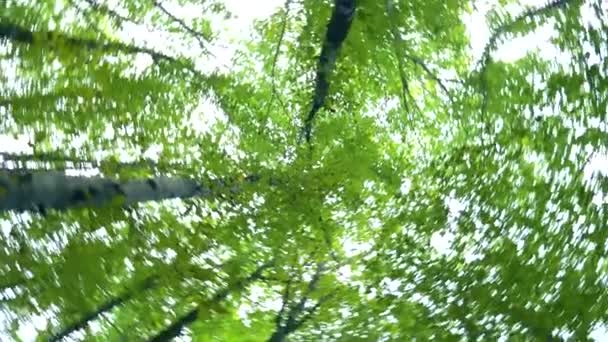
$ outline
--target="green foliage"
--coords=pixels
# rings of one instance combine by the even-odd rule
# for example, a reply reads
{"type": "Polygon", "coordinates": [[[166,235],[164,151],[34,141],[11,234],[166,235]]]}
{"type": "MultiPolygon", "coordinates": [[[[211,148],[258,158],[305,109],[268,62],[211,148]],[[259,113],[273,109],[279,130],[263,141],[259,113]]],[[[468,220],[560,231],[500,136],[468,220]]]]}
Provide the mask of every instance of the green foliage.
{"type": "Polygon", "coordinates": [[[515,1],[499,1],[487,14],[490,40],[483,51],[471,51],[466,17],[477,10],[466,0],[358,1],[355,19],[331,73],[328,100],[315,119],[311,143],[301,142],[301,127],[313,97],[316,68],[334,1],[292,1],[253,23],[251,35],[235,42],[235,56],[210,55],[231,38],[222,23],[235,24],[231,13],[222,1],[180,1],[158,3],[154,1],[47,0],[43,1],[6,1],[0,14],[0,135],[28,137],[31,156],[27,168],[94,172],[118,180],[144,179],[161,175],[192,178],[208,187],[226,184],[216,196],[145,203],[123,209],[125,197],[119,194],[107,208],[78,208],[62,212],[2,213],[0,228],[0,323],[0,340],[21,338],[34,317],[44,317],[47,325],[37,326],[39,341],[67,330],[74,338],[89,341],[132,341],[154,337],[195,309],[195,321],[184,321],[180,332],[197,341],[263,341],[295,321],[287,339],[291,341],[527,340],[590,339],[595,329],[608,326],[606,160],[608,85],[608,10],[602,1],[553,1],[544,7],[523,8],[515,1]],[[556,30],[545,45],[516,59],[500,57],[502,44],[549,29],[556,30]],[[153,30],[149,36],[165,43],[146,45],[135,28],[153,30]],[[31,39],[14,37],[15,26],[31,33],[31,39]],[[76,322],[84,322],[82,331],[70,331],[76,322]]]}

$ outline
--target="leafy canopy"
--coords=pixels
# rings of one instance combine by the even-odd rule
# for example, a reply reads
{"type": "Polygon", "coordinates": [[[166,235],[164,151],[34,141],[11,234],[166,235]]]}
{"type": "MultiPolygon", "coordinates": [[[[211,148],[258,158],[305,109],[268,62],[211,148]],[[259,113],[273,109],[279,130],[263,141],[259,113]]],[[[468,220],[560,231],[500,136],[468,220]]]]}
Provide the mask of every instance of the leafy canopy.
{"type": "Polygon", "coordinates": [[[606,160],[608,85],[608,8],[602,0],[559,0],[533,6],[500,0],[485,10],[466,0],[357,0],[352,19],[343,11],[351,1],[288,1],[267,17],[256,20],[247,39],[230,41],[237,20],[222,1],[11,0],[0,3],[0,134],[28,139],[27,155],[3,154],[4,167],[96,174],[123,181],[165,175],[205,182],[226,178],[239,184],[239,191],[214,197],[142,203],[126,209],[118,206],[39,213],[3,213],[0,240],[0,305],[5,338],[50,340],[66,337],[90,341],[162,341],[184,334],[196,341],[314,341],[557,339],[585,340],[608,325],[607,203],[606,160]],[[472,51],[467,22],[485,13],[490,34],[487,44],[480,52],[472,51]],[[544,34],[549,40],[513,59],[500,58],[505,48],[520,49],[515,43],[544,34]],[[345,39],[334,45],[329,38],[333,20],[342,20],[345,39]],[[324,85],[327,92],[317,113],[308,116],[324,85]],[[242,181],[255,174],[256,182],[242,181]]]}

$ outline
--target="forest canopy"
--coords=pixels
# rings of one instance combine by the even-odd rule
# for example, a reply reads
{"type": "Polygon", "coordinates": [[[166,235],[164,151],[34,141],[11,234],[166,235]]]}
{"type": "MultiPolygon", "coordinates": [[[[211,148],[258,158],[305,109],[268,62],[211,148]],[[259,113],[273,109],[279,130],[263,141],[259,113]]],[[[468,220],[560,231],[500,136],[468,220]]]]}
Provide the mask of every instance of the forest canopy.
{"type": "Polygon", "coordinates": [[[286,0],[274,7],[247,1],[193,0],[9,0],[0,2],[0,138],[10,142],[0,148],[0,341],[387,341],[600,340],[608,338],[608,116],[608,3],[602,0],[501,0],[482,2],[466,0],[286,0]],[[257,7],[273,7],[245,26],[239,16],[257,7]],[[482,29],[488,33],[480,46],[474,41],[482,29]]]}

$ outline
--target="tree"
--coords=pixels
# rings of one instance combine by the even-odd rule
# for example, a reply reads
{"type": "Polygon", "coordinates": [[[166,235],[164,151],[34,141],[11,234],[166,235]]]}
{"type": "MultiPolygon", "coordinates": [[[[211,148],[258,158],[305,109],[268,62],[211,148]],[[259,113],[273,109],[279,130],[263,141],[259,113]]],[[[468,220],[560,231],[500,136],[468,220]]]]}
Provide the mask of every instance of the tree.
{"type": "Polygon", "coordinates": [[[198,341],[232,341],[577,340],[593,339],[608,325],[606,172],[596,167],[606,159],[608,46],[608,7],[600,0],[557,0],[529,7],[514,1],[493,3],[486,14],[469,1],[342,0],[326,1],[290,1],[254,23],[250,37],[236,42],[234,55],[226,59],[217,48],[230,42],[224,27],[237,22],[222,1],[154,1],[46,0],[4,2],[0,15],[0,134],[25,136],[29,142],[26,153],[0,153],[0,303],[3,340],[18,340],[35,327],[38,340],[169,341],[179,336],[198,341]],[[515,58],[504,58],[500,51],[514,40],[544,33],[554,32],[541,49],[525,51],[515,58]],[[470,15],[484,15],[490,32],[486,46],[473,52],[466,22],[470,15]]]}

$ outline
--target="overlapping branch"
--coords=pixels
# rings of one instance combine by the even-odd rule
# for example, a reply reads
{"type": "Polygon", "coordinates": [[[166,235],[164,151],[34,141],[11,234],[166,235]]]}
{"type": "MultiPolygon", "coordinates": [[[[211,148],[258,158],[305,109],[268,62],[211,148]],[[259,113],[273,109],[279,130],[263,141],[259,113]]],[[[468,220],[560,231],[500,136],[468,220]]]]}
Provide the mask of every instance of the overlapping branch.
{"type": "Polygon", "coordinates": [[[106,5],[102,4],[95,0],[84,0],[91,8],[95,10],[106,14],[111,18],[117,22],[117,24],[122,24],[122,22],[132,21],[133,20],[122,15],[116,11],[110,8],[106,5]]]}
{"type": "Polygon", "coordinates": [[[575,0],[554,0],[541,7],[530,9],[521,14],[509,22],[501,26],[493,32],[487,44],[484,49],[481,62],[483,67],[486,65],[490,57],[492,50],[495,49],[499,38],[504,34],[513,29],[516,25],[525,20],[541,15],[543,15],[550,11],[562,8],[575,0]]]}
{"type": "Polygon", "coordinates": [[[407,54],[404,56],[415,64],[421,67],[431,79],[435,81],[446,95],[447,95],[450,102],[453,102],[451,95],[451,93],[446,86],[443,80],[436,75],[424,62],[423,60],[416,56],[407,54]]]}
{"type": "Polygon", "coordinates": [[[389,24],[392,37],[393,41],[393,50],[397,60],[398,66],[399,75],[402,87],[401,100],[403,108],[406,112],[409,112],[409,108],[407,98],[411,96],[409,92],[409,86],[407,78],[404,70],[403,59],[401,55],[401,51],[402,47],[400,35],[396,27],[393,22],[393,17],[394,5],[392,0],[387,0],[386,5],[387,12],[389,17],[389,24]]]}

